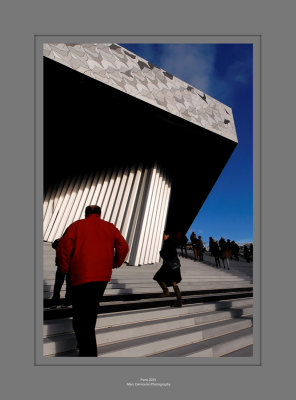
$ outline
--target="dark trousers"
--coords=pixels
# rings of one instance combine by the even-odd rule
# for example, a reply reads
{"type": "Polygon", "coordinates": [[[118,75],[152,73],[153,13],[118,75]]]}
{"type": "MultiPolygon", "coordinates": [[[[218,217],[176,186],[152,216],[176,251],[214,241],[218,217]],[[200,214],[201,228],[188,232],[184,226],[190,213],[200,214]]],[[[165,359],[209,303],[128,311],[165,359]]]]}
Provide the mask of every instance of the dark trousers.
{"type": "Polygon", "coordinates": [[[186,246],[180,246],[181,251],[181,255],[183,258],[185,253],[185,258],[187,258],[187,250],[186,246]],[[183,251],[184,249],[184,253],[183,255],[183,251]]]}
{"type": "Polygon", "coordinates": [[[59,268],[57,268],[55,276],[55,281],[54,285],[53,298],[54,301],[58,301],[60,298],[60,292],[64,282],[64,281],[66,277],[66,291],[65,296],[66,300],[71,301],[71,289],[70,278],[68,274],[66,276],[65,274],[61,272],[59,268]]]}
{"type": "Polygon", "coordinates": [[[97,357],[97,347],[95,329],[99,307],[99,303],[102,298],[108,282],[90,282],[72,287],[72,298],[73,320],[73,328],[76,336],[78,349],[79,349],[79,357],[97,357]]]}

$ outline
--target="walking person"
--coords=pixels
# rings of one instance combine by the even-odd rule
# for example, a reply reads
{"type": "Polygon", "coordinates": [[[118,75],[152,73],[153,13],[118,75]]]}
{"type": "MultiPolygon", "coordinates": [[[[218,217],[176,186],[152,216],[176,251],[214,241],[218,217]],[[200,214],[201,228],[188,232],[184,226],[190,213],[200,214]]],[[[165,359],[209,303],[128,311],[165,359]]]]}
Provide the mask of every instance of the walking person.
{"type": "Polygon", "coordinates": [[[244,245],[244,258],[246,259],[247,263],[250,263],[250,252],[247,246],[248,245],[244,245]]]}
{"type": "Polygon", "coordinates": [[[213,251],[212,251],[214,240],[212,237],[209,237],[209,251],[211,256],[213,256],[213,251]]]}
{"type": "Polygon", "coordinates": [[[203,255],[204,249],[203,242],[201,236],[198,236],[198,246],[199,248],[198,253],[199,261],[203,261],[203,255]]]}
{"type": "MultiPolygon", "coordinates": [[[[57,265],[57,260],[55,257],[55,264],[57,267],[55,277],[55,281],[54,285],[53,296],[51,300],[51,309],[56,309],[58,305],[60,302],[60,293],[66,277],[66,284],[65,301],[62,305],[62,308],[66,308],[70,306],[71,304],[71,286],[69,274],[65,274],[61,272],[57,265]]],[[[59,239],[57,239],[52,243],[52,247],[55,251],[56,250],[58,245],[59,239]]]]}
{"type": "Polygon", "coordinates": [[[182,298],[180,290],[178,284],[182,279],[180,271],[180,263],[178,259],[176,248],[176,242],[173,238],[170,232],[165,231],[163,237],[164,241],[163,246],[160,252],[160,255],[163,260],[163,263],[161,267],[156,273],[153,278],[159,285],[163,291],[161,297],[171,296],[168,287],[172,286],[175,293],[177,299],[175,303],[172,304],[173,307],[182,307],[182,298]]]}
{"type": "Polygon", "coordinates": [[[221,251],[221,257],[223,264],[224,269],[225,267],[225,259],[226,261],[228,270],[230,269],[230,265],[229,260],[230,259],[232,255],[231,246],[230,240],[228,238],[227,243],[224,238],[221,238],[219,242],[219,244],[221,251]]]}
{"type": "Polygon", "coordinates": [[[196,237],[196,234],[193,232],[190,238],[191,238],[191,242],[194,256],[194,261],[198,261],[199,257],[199,241],[196,237]]]}
{"type": "Polygon", "coordinates": [[[232,254],[235,260],[239,261],[239,248],[238,244],[234,241],[233,242],[232,240],[231,245],[232,254]]]}
{"type": "Polygon", "coordinates": [[[250,260],[254,261],[253,260],[253,243],[251,243],[249,249],[250,260]]]}
{"type": "Polygon", "coordinates": [[[178,241],[181,251],[181,256],[186,258],[188,257],[187,252],[187,244],[188,240],[187,236],[183,233],[181,233],[179,238],[178,241]]]}
{"type": "Polygon", "coordinates": [[[214,241],[213,239],[211,249],[212,247],[212,253],[215,259],[216,268],[221,268],[220,259],[220,251],[218,241],[214,241]]]}
{"type": "Polygon", "coordinates": [[[59,242],[57,249],[57,263],[62,273],[70,273],[70,277],[72,289],[73,327],[77,341],[77,346],[79,350],[79,357],[97,357],[97,347],[95,329],[99,304],[103,296],[106,287],[111,278],[112,272],[112,268],[117,268],[121,266],[129,250],[127,243],[117,228],[112,224],[101,219],[101,208],[96,205],[91,205],[86,207],[85,212],[85,219],[76,221],[69,226],[59,242]]]}

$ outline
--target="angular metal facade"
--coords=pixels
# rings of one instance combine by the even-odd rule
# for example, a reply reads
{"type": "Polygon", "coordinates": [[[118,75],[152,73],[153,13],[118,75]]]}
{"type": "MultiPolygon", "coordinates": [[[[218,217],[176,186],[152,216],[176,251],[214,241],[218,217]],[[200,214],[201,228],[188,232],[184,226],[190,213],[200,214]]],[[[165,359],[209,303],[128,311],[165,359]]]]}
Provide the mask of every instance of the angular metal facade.
{"type": "Polygon", "coordinates": [[[233,116],[230,108],[147,61],[116,44],[44,44],[45,89],[45,124],[44,128],[45,150],[44,240],[51,242],[60,237],[71,223],[83,217],[86,205],[97,204],[102,208],[102,218],[114,224],[128,241],[130,248],[126,261],[131,265],[142,265],[159,261],[159,253],[162,243],[163,230],[167,225],[177,230],[186,232],[222,171],[237,143],[237,139],[233,116]],[[186,142],[186,164],[181,162],[182,145],[186,142]],[[200,184],[196,184],[195,171],[207,171],[198,175],[200,184]],[[102,129],[104,119],[108,128],[102,129]],[[119,142],[113,139],[113,135],[120,138],[119,142]],[[131,138],[136,136],[136,144],[131,138]]]}

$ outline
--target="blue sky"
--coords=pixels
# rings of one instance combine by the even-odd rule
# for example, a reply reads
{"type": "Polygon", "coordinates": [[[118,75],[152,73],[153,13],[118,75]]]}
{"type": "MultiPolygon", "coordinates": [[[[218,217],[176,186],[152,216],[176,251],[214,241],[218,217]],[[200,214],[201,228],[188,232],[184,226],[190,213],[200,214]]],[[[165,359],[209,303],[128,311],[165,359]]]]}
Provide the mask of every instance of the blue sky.
{"type": "Polygon", "coordinates": [[[131,51],[225,104],[232,108],[238,139],[238,144],[203,206],[188,231],[188,238],[192,231],[202,236],[203,240],[207,242],[210,235],[217,240],[222,236],[226,239],[234,240],[239,243],[249,242],[253,241],[253,68],[253,53],[252,44],[128,44],[122,43],[121,45],[131,51]]]}

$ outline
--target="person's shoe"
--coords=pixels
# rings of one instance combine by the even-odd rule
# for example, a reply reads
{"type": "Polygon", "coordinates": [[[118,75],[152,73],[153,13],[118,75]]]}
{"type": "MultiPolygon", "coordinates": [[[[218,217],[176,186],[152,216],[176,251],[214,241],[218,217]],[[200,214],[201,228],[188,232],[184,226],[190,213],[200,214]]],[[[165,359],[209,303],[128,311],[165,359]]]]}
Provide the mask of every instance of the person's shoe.
{"type": "Polygon", "coordinates": [[[182,307],[183,305],[183,304],[182,300],[176,300],[175,302],[171,304],[171,307],[175,307],[174,308],[178,307],[182,307]]]}
{"type": "Polygon", "coordinates": [[[178,286],[173,286],[174,291],[176,295],[177,300],[173,303],[172,302],[171,307],[182,307],[183,304],[182,299],[181,293],[178,286]]]}
{"type": "Polygon", "coordinates": [[[163,292],[160,296],[161,297],[169,297],[170,295],[169,290],[165,282],[158,282],[159,286],[162,288],[163,292]]]}
{"type": "Polygon", "coordinates": [[[170,297],[171,295],[169,291],[170,290],[167,290],[162,293],[160,295],[161,298],[166,297],[170,297]]]}
{"type": "Polygon", "coordinates": [[[61,299],[53,298],[51,300],[51,304],[50,309],[56,309],[59,304],[59,300],[61,299]]]}
{"type": "Polygon", "coordinates": [[[65,300],[65,301],[61,306],[61,308],[65,309],[70,307],[71,306],[71,302],[69,300],[65,300]]]}

